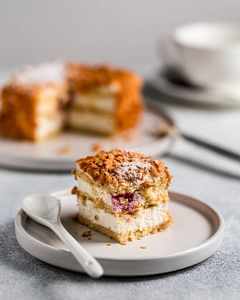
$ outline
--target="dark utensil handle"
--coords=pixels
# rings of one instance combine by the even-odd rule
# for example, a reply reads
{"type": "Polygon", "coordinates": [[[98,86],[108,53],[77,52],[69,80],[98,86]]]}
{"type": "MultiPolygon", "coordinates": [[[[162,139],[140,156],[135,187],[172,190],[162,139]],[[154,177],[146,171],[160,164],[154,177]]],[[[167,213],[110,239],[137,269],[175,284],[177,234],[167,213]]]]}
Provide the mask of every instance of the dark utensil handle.
{"type": "Polygon", "coordinates": [[[220,154],[229,158],[237,161],[240,162],[240,155],[231,151],[215,145],[209,143],[194,137],[188,135],[184,133],[181,133],[182,137],[188,141],[189,141],[201,147],[203,147],[212,151],[216,153],[220,154]]]}

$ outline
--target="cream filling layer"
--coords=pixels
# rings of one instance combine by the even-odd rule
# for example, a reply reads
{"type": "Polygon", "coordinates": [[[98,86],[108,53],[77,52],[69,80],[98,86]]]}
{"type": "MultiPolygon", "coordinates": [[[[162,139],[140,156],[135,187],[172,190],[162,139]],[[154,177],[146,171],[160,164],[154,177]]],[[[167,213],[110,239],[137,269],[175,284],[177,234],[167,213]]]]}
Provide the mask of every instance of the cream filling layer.
{"type": "MultiPolygon", "coordinates": [[[[88,182],[78,177],[77,178],[78,186],[78,190],[83,193],[88,195],[91,199],[95,200],[100,198],[104,203],[110,206],[112,206],[112,204],[111,195],[98,186],[93,184],[92,186],[89,182],[88,182]]],[[[142,204],[143,205],[146,200],[143,198],[147,197],[156,200],[160,197],[159,196],[160,192],[162,196],[166,195],[167,193],[165,186],[160,188],[159,189],[151,187],[152,188],[148,188],[143,192],[144,196],[144,197],[139,196],[140,200],[139,198],[140,204],[142,204]]],[[[83,172],[80,168],[79,171],[83,172]]]]}
{"type": "Polygon", "coordinates": [[[112,204],[111,195],[99,187],[98,186],[89,184],[89,183],[82,179],[78,177],[77,179],[78,185],[78,190],[83,193],[88,195],[89,197],[90,198],[94,200],[96,199],[100,199],[106,204],[110,206],[112,206],[112,204]]]}
{"type": "Polygon", "coordinates": [[[74,98],[73,105],[79,107],[86,109],[90,109],[98,111],[100,111],[113,114],[115,110],[115,103],[116,103],[114,95],[103,93],[89,93],[85,94],[75,93],[74,98]]]}
{"type": "Polygon", "coordinates": [[[63,118],[62,114],[60,114],[54,118],[49,118],[41,116],[38,117],[36,121],[37,123],[36,129],[35,132],[35,136],[37,139],[41,139],[53,133],[57,132],[62,128],[63,124],[63,118]]]}
{"type": "Polygon", "coordinates": [[[94,202],[87,200],[84,206],[80,201],[78,202],[79,208],[79,215],[90,221],[94,224],[103,226],[103,227],[107,228],[116,233],[125,233],[130,231],[143,230],[147,227],[151,227],[163,224],[168,221],[169,217],[168,213],[168,203],[162,203],[158,206],[151,207],[147,209],[138,217],[134,216],[130,220],[122,217],[117,219],[114,215],[107,213],[103,210],[94,208],[94,202]]]}
{"type": "Polygon", "coordinates": [[[67,124],[72,127],[74,128],[97,132],[105,134],[111,134],[114,132],[115,126],[115,121],[114,116],[109,115],[97,114],[93,112],[89,111],[84,111],[71,109],[67,114],[67,124]]]}

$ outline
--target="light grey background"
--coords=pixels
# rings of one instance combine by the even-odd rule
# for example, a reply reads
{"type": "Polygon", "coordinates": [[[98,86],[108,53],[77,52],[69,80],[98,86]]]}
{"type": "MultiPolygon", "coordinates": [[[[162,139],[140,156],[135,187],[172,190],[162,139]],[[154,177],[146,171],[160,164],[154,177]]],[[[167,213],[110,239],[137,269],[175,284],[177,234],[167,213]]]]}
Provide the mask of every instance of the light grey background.
{"type": "MultiPolygon", "coordinates": [[[[210,299],[240,299],[240,287],[239,283],[240,257],[239,243],[240,237],[240,212],[239,208],[240,198],[240,176],[217,170],[211,167],[212,160],[192,150],[182,151],[182,147],[175,149],[175,154],[163,159],[174,177],[171,189],[200,199],[216,207],[223,216],[226,224],[224,240],[220,248],[212,257],[198,265],[178,272],[141,278],[104,278],[94,281],[86,276],[58,269],[43,263],[32,257],[20,248],[16,240],[14,230],[14,219],[21,206],[21,201],[24,196],[34,193],[49,192],[65,188],[71,188],[75,183],[70,173],[43,173],[18,171],[0,167],[0,200],[1,204],[0,215],[0,299],[19,299],[23,300],[38,299],[142,299],[210,299]],[[190,156],[195,153],[194,159],[190,156]]],[[[0,68],[13,68],[29,62],[38,62],[58,58],[97,62],[105,61],[120,64],[157,63],[156,46],[157,37],[166,35],[176,26],[183,23],[204,20],[227,21],[239,21],[240,1],[236,0],[194,0],[98,0],[94,1],[72,0],[0,0],[0,68]]],[[[239,110],[217,110],[176,105],[167,106],[178,122],[180,128],[234,150],[239,151],[239,110]]],[[[151,68],[146,73],[153,73],[151,68]]],[[[224,159],[219,167],[224,166],[224,159]]]]}
{"type": "Polygon", "coordinates": [[[198,1],[188,0],[99,0],[95,1],[85,0],[8,0],[0,0],[0,68],[16,67],[26,63],[40,62],[57,58],[95,62],[108,62],[118,64],[157,62],[156,45],[156,40],[168,34],[174,28],[182,23],[201,21],[229,21],[236,22],[240,21],[239,13],[240,9],[240,0],[234,0],[223,1],[217,0],[198,1]]]}

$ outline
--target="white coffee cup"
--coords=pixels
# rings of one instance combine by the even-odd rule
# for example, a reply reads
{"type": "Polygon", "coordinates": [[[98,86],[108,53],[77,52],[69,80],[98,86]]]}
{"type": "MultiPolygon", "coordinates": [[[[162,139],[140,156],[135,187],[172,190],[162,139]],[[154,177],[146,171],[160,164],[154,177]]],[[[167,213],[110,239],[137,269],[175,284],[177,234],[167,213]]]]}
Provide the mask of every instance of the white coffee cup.
{"type": "Polygon", "coordinates": [[[206,87],[207,86],[215,87],[222,86],[233,86],[240,88],[240,25],[229,23],[213,23],[194,23],[181,26],[174,31],[172,35],[172,40],[174,48],[176,63],[178,68],[186,79],[193,84],[206,87]]]}

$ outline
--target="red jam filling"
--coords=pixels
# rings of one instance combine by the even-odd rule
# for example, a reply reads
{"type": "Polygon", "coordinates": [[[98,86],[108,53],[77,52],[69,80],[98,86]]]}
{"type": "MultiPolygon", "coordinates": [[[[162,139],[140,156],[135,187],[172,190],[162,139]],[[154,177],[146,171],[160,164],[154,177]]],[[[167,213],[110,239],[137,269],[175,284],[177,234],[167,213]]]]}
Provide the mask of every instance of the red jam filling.
{"type": "Polygon", "coordinates": [[[117,195],[111,196],[113,206],[113,210],[116,212],[130,212],[135,210],[139,202],[138,196],[136,192],[132,193],[125,193],[117,195]]]}

